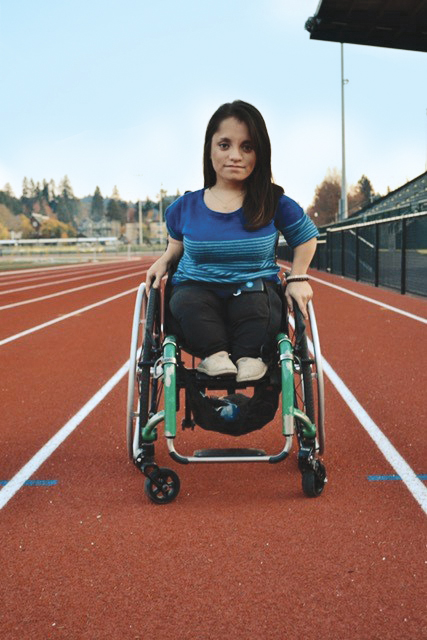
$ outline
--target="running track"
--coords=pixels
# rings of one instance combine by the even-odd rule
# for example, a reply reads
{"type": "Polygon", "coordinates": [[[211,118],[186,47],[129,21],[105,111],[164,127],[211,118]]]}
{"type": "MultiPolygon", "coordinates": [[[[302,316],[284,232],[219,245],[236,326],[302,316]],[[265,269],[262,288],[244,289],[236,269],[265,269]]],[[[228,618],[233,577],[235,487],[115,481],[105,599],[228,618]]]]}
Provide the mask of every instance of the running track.
{"type": "MultiPolygon", "coordinates": [[[[135,291],[152,259],[1,273],[0,279],[1,428],[0,515],[2,537],[0,592],[1,639],[152,640],[287,639],[378,640],[427,638],[425,609],[426,459],[425,410],[425,356],[427,302],[314,271],[315,306],[323,354],[328,364],[326,384],[326,464],[330,481],[321,497],[312,500],[303,496],[294,453],[283,465],[213,465],[181,467],[168,458],[163,437],[157,447],[159,462],[178,471],[182,490],[176,502],[160,508],[150,503],[143,494],[143,477],[127,459],[125,440],[126,379],[124,366],[128,358],[135,291]],[[64,442],[50,441],[59,431],[64,442]]],[[[177,449],[187,451],[206,446],[227,446],[227,437],[197,431],[178,434],[177,449]]],[[[282,441],[277,423],[239,441],[239,445],[278,450],[282,441]]]]}

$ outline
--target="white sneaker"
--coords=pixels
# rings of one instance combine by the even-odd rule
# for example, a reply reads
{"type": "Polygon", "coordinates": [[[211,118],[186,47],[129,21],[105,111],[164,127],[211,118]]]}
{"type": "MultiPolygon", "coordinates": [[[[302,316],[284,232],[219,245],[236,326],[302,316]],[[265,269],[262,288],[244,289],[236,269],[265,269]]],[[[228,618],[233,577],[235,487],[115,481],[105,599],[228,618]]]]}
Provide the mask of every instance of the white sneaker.
{"type": "Polygon", "coordinates": [[[261,358],[242,357],[237,360],[237,368],[238,372],[236,378],[237,382],[253,381],[262,378],[266,373],[268,368],[267,364],[263,362],[261,358]]]}
{"type": "Polygon", "coordinates": [[[209,356],[201,361],[196,370],[210,376],[230,375],[234,375],[237,373],[237,369],[235,365],[231,360],[227,352],[222,351],[209,356]]]}

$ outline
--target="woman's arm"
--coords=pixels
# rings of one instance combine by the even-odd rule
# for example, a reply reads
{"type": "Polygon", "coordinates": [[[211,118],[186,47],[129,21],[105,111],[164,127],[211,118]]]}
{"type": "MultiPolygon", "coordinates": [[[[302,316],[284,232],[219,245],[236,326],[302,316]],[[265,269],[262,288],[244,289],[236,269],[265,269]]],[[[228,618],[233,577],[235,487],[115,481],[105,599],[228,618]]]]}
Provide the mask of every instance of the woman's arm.
{"type": "MultiPolygon", "coordinates": [[[[292,312],[293,304],[293,300],[295,300],[305,319],[308,319],[307,305],[308,301],[312,299],[313,295],[313,291],[307,280],[300,282],[290,282],[286,287],[285,294],[289,308],[292,312]]],[[[316,250],[317,238],[311,238],[310,240],[294,248],[294,256],[290,276],[306,275],[306,273],[316,250]]]]}
{"type": "Polygon", "coordinates": [[[146,294],[148,295],[151,286],[154,288],[159,288],[162,277],[166,274],[169,268],[179,260],[183,253],[183,242],[174,239],[168,236],[168,245],[165,252],[149,269],[146,276],[146,294]]]}

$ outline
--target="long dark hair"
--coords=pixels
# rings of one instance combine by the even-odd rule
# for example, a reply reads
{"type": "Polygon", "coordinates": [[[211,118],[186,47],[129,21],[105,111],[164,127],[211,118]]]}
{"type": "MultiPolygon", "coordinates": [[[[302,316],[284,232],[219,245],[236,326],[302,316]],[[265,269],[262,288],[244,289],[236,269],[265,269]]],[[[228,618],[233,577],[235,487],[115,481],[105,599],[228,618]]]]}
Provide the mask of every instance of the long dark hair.
{"type": "Polygon", "coordinates": [[[252,105],[241,100],[237,100],[231,103],[226,103],[219,107],[210,120],[207,127],[205,138],[203,159],[204,181],[205,188],[213,187],[216,182],[216,176],[211,159],[211,148],[213,136],[217,131],[222,121],[228,118],[233,117],[246,124],[256,156],[256,166],[245,182],[246,192],[243,205],[247,229],[255,230],[268,224],[274,217],[279,198],[284,192],[283,188],[273,183],[271,168],[271,146],[265,122],[260,112],[252,105]]]}

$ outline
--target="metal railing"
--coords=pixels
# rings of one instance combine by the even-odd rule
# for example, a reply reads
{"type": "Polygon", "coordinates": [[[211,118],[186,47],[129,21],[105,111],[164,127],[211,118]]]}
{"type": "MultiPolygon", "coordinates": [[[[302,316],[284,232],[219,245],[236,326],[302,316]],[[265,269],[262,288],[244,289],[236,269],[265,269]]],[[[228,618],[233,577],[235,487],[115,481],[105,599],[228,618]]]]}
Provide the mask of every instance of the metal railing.
{"type": "MultiPolygon", "coordinates": [[[[329,228],[319,238],[317,250],[312,262],[311,267],[370,283],[376,286],[382,286],[398,290],[403,294],[408,293],[427,296],[427,211],[398,216],[378,220],[329,228]]],[[[292,260],[292,250],[287,246],[279,245],[279,258],[292,260]]]]}

